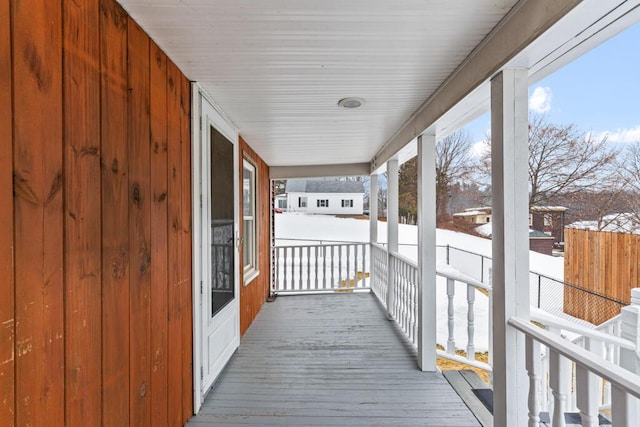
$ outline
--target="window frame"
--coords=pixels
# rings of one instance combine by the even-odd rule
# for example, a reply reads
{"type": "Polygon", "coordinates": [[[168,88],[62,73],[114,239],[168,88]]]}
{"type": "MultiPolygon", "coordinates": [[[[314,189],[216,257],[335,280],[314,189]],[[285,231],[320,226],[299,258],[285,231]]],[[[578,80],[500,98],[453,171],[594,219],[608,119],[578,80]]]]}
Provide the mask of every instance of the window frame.
{"type": "Polygon", "coordinates": [[[259,275],[259,261],[258,240],[259,230],[257,218],[257,206],[258,202],[257,185],[257,168],[255,164],[246,157],[243,157],[242,179],[241,180],[243,192],[242,203],[242,219],[243,223],[242,232],[242,242],[243,246],[242,251],[243,285],[246,286],[259,275]],[[247,170],[251,172],[250,185],[250,198],[252,199],[250,215],[245,215],[245,197],[244,193],[245,173],[247,170]],[[251,252],[249,261],[247,258],[247,250],[251,252]]]}
{"type": "Polygon", "coordinates": [[[329,199],[317,199],[317,208],[328,208],[329,206],[329,199]]]}
{"type": "Polygon", "coordinates": [[[352,199],[342,199],[341,202],[341,207],[344,208],[353,208],[354,206],[354,200],[352,199]]]}

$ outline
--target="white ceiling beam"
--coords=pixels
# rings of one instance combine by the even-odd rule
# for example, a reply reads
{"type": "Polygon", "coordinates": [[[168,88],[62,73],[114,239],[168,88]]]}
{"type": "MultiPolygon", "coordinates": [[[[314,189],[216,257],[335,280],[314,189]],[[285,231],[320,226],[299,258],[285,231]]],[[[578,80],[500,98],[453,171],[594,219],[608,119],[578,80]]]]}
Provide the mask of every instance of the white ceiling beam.
{"type": "Polygon", "coordinates": [[[357,176],[370,175],[369,163],[352,163],[350,164],[307,165],[303,166],[270,166],[269,171],[270,179],[284,179],[305,178],[328,177],[357,176]]]}
{"type": "Polygon", "coordinates": [[[471,92],[491,77],[520,52],[579,4],[582,0],[523,0],[516,5],[463,62],[425,102],[384,145],[371,161],[370,170],[375,171],[413,139],[422,133],[471,92]]]}

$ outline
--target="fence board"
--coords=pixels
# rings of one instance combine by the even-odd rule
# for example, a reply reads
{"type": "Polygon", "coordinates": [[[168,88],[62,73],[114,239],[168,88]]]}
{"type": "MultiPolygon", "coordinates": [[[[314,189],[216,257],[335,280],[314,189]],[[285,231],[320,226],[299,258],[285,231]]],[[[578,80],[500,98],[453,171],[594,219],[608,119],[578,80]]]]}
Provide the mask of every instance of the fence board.
{"type": "Polygon", "coordinates": [[[153,232],[151,244],[152,251],[151,280],[151,388],[151,426],[167,426],[167,404],[168,374],[167,370],[168,300],[168,227],[167,194],[168,190],[167,173],[168,150],[167,133],[167,58],[155,43],[151,42],[150,59],[151,168],[151,228],[153,232]]]}
{"type": "MultiPolygon", "coordinates": [[[[0,425],[9,426],[15,425],[14,411],[15,399],[15,359],[14,355],[15,345],[15,324],[13,250],[14,217],[13,208],[13,169],[12,102],[12,73],[10,60],[0,61],[0,141],[4,141],[0,146],[0,218],[4,219],[0,223],[0,275],[3,279],[3,283],[0,287],[0,341],[0,407],[0,425]]],[[[3,2],[0,8],[0,58],[11,58],[10,13],[9,2],[3,2]]]]}
{"type": "Polygon", "coordinates": [[[182,134],[181,141],[182,183],[181,191],[182,223],[183,234],[182,239],[182,275],[183,283],[181,287],[181,298],[183,302],[182,313],[182,326],[183,330],[182,341],[182,358],[183,366],[182,370],[183,386],[183,421],[186,422],[193,414],[192,352],[193,348],[192,333],[193,329],[192,300],[192,219],[191,206],[192,201],[191,180],[191,163],[191,88],[190,81],[182,75],[181,86],[181,108],[182,112],[181,129],[182,134]]]}
{"type": "MultiPolygon", "coordinates": [[[[565,281],[582,288],[628,303],[630,302],[630,290],[638,285],[638,276],[640,236],[632,234],[592,231],[573,229],[567,229],[566,236],[565,269],[565,281]]],[[[613,314],[619,312],[618,304],[613,303],[596,305],[594,301],[601,301],[596,297],[577,297],[583,292],[579,290],[567,289],[565,293],[565,312],[597,324],[604,322],[613,314]]]]}
{"type": "Polygon", "coordinates": [[[168,348],[167,352],[168,366],[168,424],[172,426],[182,426],[183,406],[182,352],[181,347],[175,344],[182,342],[181,284],[182,274],[181,263],[182,255],[181,244],[182,234],[181,199],[182,177],[181,148],[181,112],[180,108],[181,86],[181,78],[179,70],[172,62],[168,60],[167,69],[168,77],[167,81],[168,159],[168,199],[169,219],[168,228],[168,275],[169,279],[168,298],[168,348]]]}
{"type": "Polygon", "coordinates": [[[112,0],[101,0],[100,6],[101,82],[101,136],[103,163],[102,174],[102,233],[103,295],[102,306],[103,314],[102,335],[103,357],[102,376],[104,380],[102,394],[103,425],[129,425],[129,372],[130,350],[129,346],[130,326],[129,306],[130,302],[129,279],[128,152],[126,141],[128,136],[127,26],[127,16],[123,9],[112,0]]]}
{"type": "Polygon", "coordinates": [[[101,187],[100,156],[100,98],[95,95],[100,92],[99,34],[96,30],[99,20],[98,3],[92,0],[65,0],[62,4],[63,8],[64,60],[63,81],[64,99],[64,176],[73,177],[65,182],[65,313],[65,376],[66,424],[71,425],[99,425],[101,421],[101,343],[99,338],[101,333],[101,247],[95,243],[101,240],[101,209],[98,199],[101,187]]]}
{"type": "Polygon", "coordinates": [[[62,91],[62,12],[60,3],[47,0],[35,0],[28,2],[13,2],[12,14],[14,114],[15,263],[16,349],[16,425],[31,425],[45,421],[51,425],[64,425],[64,336],[63,275],[63,230],[62,91]]]}
{"type": "Polygon", "coordinates": [[[150,329],[151,255],[151,232],[150,221],[152,197],[150,186],[150,72],[149,65],[150,39],[130,17],[128,23],[128,44],[129,66],[128,70],[129,90],[129,210],[130,264],[131,265],[130,284],[130,404],[131,424],[138,426],[150,425],[150,357],[151,333],[150,329]]]}

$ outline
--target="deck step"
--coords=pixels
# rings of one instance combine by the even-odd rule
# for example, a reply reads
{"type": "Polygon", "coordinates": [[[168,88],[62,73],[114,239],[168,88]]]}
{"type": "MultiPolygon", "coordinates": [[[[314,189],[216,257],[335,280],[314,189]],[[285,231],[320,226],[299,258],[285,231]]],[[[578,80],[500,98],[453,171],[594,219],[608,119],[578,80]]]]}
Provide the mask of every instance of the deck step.
{"type": "MultiPolygon", "coordinates": [[[[462,370],[458,371],[444,371],[443,374],[483,426],[492,425],[493,421],[493,391],[480,378],[476,373],[470,370],[462,370]]],[[[575,412],[568,412],[564,414],[567,427],[581,425],[581,418],[579,413],[575,412]]],[[[550,416],[549,412],[540,412],[540,425],[543,426],[551,425],[550,416]]],[[[601,415],[599,415],[599,425],[605,426],[612,425],[610,421],[601,415]]]]}

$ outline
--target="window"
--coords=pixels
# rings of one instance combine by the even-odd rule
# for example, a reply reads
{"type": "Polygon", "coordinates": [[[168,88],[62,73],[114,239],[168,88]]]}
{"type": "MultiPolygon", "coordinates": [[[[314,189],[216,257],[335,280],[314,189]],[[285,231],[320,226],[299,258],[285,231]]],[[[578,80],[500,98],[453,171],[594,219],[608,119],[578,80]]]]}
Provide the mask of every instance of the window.
{"type": "Polygon", "coordinates": [[[317,207],[329,207],[329,200],[327,199],[321,199],[317,200],[317,207]]]}
{"type": "Polygon", "coordinates": [[[351,199],[343,199],[341,202],[341,206],[344,208],[352,208],[353,206],[353,200],[351,199]]]}
{"type": "Polygon", "coordinates": [[[243,256],[244,278],[245,285],[258,275],[257,255],[257,236],[256,213],[256,167],[244,158],[243,163],[242,183],[243,187],[243,256]]]}
{"type": "Polygon", "coordinates": [[[287,207],[287,201],[285,199],[282,199],[278,200],[278,208],[282,209],[286,209],[287,207]]]}
{"type": "Polygon", "coordinates": [[[300,208],[306,208],[307,206],[307,197],[305,196],[300,196],[298,202],[299,202],[298,205],[300,208]]]}

